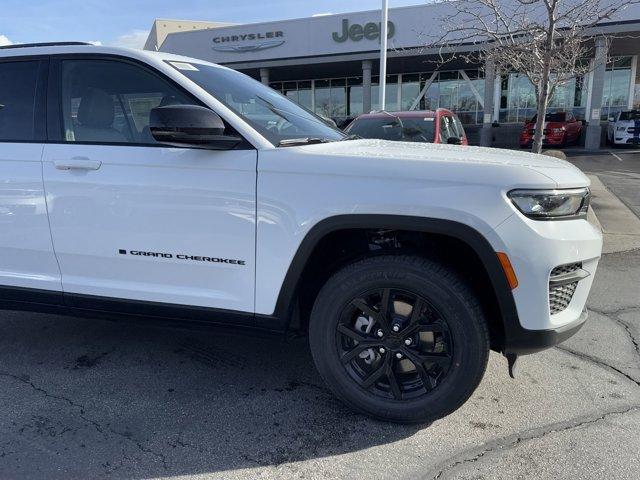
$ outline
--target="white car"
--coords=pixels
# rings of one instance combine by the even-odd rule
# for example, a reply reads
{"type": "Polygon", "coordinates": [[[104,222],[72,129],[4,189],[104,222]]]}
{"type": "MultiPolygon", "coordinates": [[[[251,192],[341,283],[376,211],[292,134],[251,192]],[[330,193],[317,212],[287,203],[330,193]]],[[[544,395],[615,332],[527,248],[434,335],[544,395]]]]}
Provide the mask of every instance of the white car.
{"type": "Polygon", "coordinates": [[[0,48],[0,308],[98,317],[114,316],[127,321],[135,316],[237,325],[282,332],[292,328],[308,331],[311,351],[320,374],[336,395],[356,410],[383,419],[400,422],[429,422],[461,407],[482,380],[490,349],[504,353],[512,366],[517,355],[539,351],[563,341],[580,329],[586,317],[585,305],[601,253],[602,235],[586,218],[589,205],[589,179],[568,162],[529,153],[462,146],[352,139],[276,92],[238,72],[203,61],[159,53],[74,44],[0,48]]]}
{"type": "Polygon", "coordinates": [[[609,118],[607,133],[607,140],[609,144],[614,146],[625,145],[640,145],[640,110],[629,110],[619,112],[614,116],[609,118]]]}

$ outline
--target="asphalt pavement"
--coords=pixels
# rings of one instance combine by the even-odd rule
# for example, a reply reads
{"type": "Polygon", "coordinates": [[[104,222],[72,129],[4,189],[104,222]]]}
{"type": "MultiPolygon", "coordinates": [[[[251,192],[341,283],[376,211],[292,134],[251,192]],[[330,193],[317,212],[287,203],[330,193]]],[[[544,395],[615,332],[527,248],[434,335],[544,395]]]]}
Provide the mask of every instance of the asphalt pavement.
{"type": "MultiPolygon", "coordinates": [[[[518,378],[509,380],[505,359],[492,353],[487,372],[478,390],[460,410],[430,425],[402,426],[370,420],[343,407],[324,387],[314,368],[305,339],[264,338],[237,332],[176,330],[154,326],[18,312],[0,312],[0,479],[146,479],[155,478],[224,479],[288,478],[455,479],[531,478],[540,479],[640,479],[640,249],[604,254],[589,301],[590,320],[578,334],[561,346],[520,359],[518,378]]],[[[594,174],[627,205],[637,208],[640,155],[616,152],[622,161],[608,154],[570,160],[594,174]]]]}

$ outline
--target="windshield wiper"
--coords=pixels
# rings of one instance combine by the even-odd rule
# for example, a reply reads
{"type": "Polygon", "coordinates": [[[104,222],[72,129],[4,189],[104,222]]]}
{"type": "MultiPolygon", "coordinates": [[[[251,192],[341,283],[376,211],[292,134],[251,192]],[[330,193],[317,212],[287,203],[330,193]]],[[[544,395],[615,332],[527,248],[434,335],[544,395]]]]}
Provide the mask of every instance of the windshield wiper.
{"type": "Polygon", "coordinates": [[[279,147],[286,147],[291,146],[304,145],[324,143],[328,143],[332,141],[332,140],[326,138],[316,137],[305,137],[303,138],[297,138],[285,139],[281,140],[278,144],[279,147]]]}

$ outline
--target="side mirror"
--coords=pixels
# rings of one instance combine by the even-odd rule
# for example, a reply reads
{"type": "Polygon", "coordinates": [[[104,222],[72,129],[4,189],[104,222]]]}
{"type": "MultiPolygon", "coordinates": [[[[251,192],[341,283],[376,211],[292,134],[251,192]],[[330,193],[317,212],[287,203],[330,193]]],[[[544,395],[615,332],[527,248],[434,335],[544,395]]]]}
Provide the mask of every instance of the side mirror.
{"type": "Polygon", "coordinates": [[[220,116],[208,108],[195,105],[169,105],[151,109],[149,126],[151,135],[159,142],[181,146],[187,145],[216,150],[228,150],[233,148],[242,141],[241,137],[224,135],[225,126],[220,116]]]}
{"type": "Polygon", "coordinates": [[[608,117],[608,121],[614,123],[612,122],[616,122],[615,121],[614,117],[610,116],[612,117],[608,117]]]}
{"type": "Polygon", "coordinates": [[[447,144],[460,145],[461,145],[462,142],[460,138],[456,137],[449,137],[447,140],[447,144]]]}

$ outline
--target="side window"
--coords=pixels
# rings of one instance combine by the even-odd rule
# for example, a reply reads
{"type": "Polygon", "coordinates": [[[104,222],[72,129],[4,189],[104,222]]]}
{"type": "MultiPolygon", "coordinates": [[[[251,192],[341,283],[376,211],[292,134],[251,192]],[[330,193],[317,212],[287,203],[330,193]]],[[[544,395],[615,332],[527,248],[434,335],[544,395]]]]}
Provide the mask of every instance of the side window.
{"type": "Polygon", "coordinates": [[[152,109],[159,106],[182,104],[195,104],[196,102],[169,82],[142,67],[124,62],[109,60],[63,60],[61,69],[63,132],[64,141],[76,142],[156,144],[149,130],[149,116],[152,109]]]}
{"type": "Polygon", "coordinates": [[[19,61],[15,62],[0,62],[0,141],[32,141],[37,140],[36,129],[36,102],[38,81],[39,61],[19,61]]]}
{"type": "Polygon", "coordinates": [[[455,132],[453,129],[453,125],[450,117],[444,115],[440,117],[440,142],[446,144],[450,137],[456,137],[455,132]]]}
{"type": "Polygon", "coordinates": [[[460,139],[462,139],[465,135],[464,129],[463,126],[458,117],[451,117],[452,119],[453,124],[455,128],[456,137],[460,139]]]}

